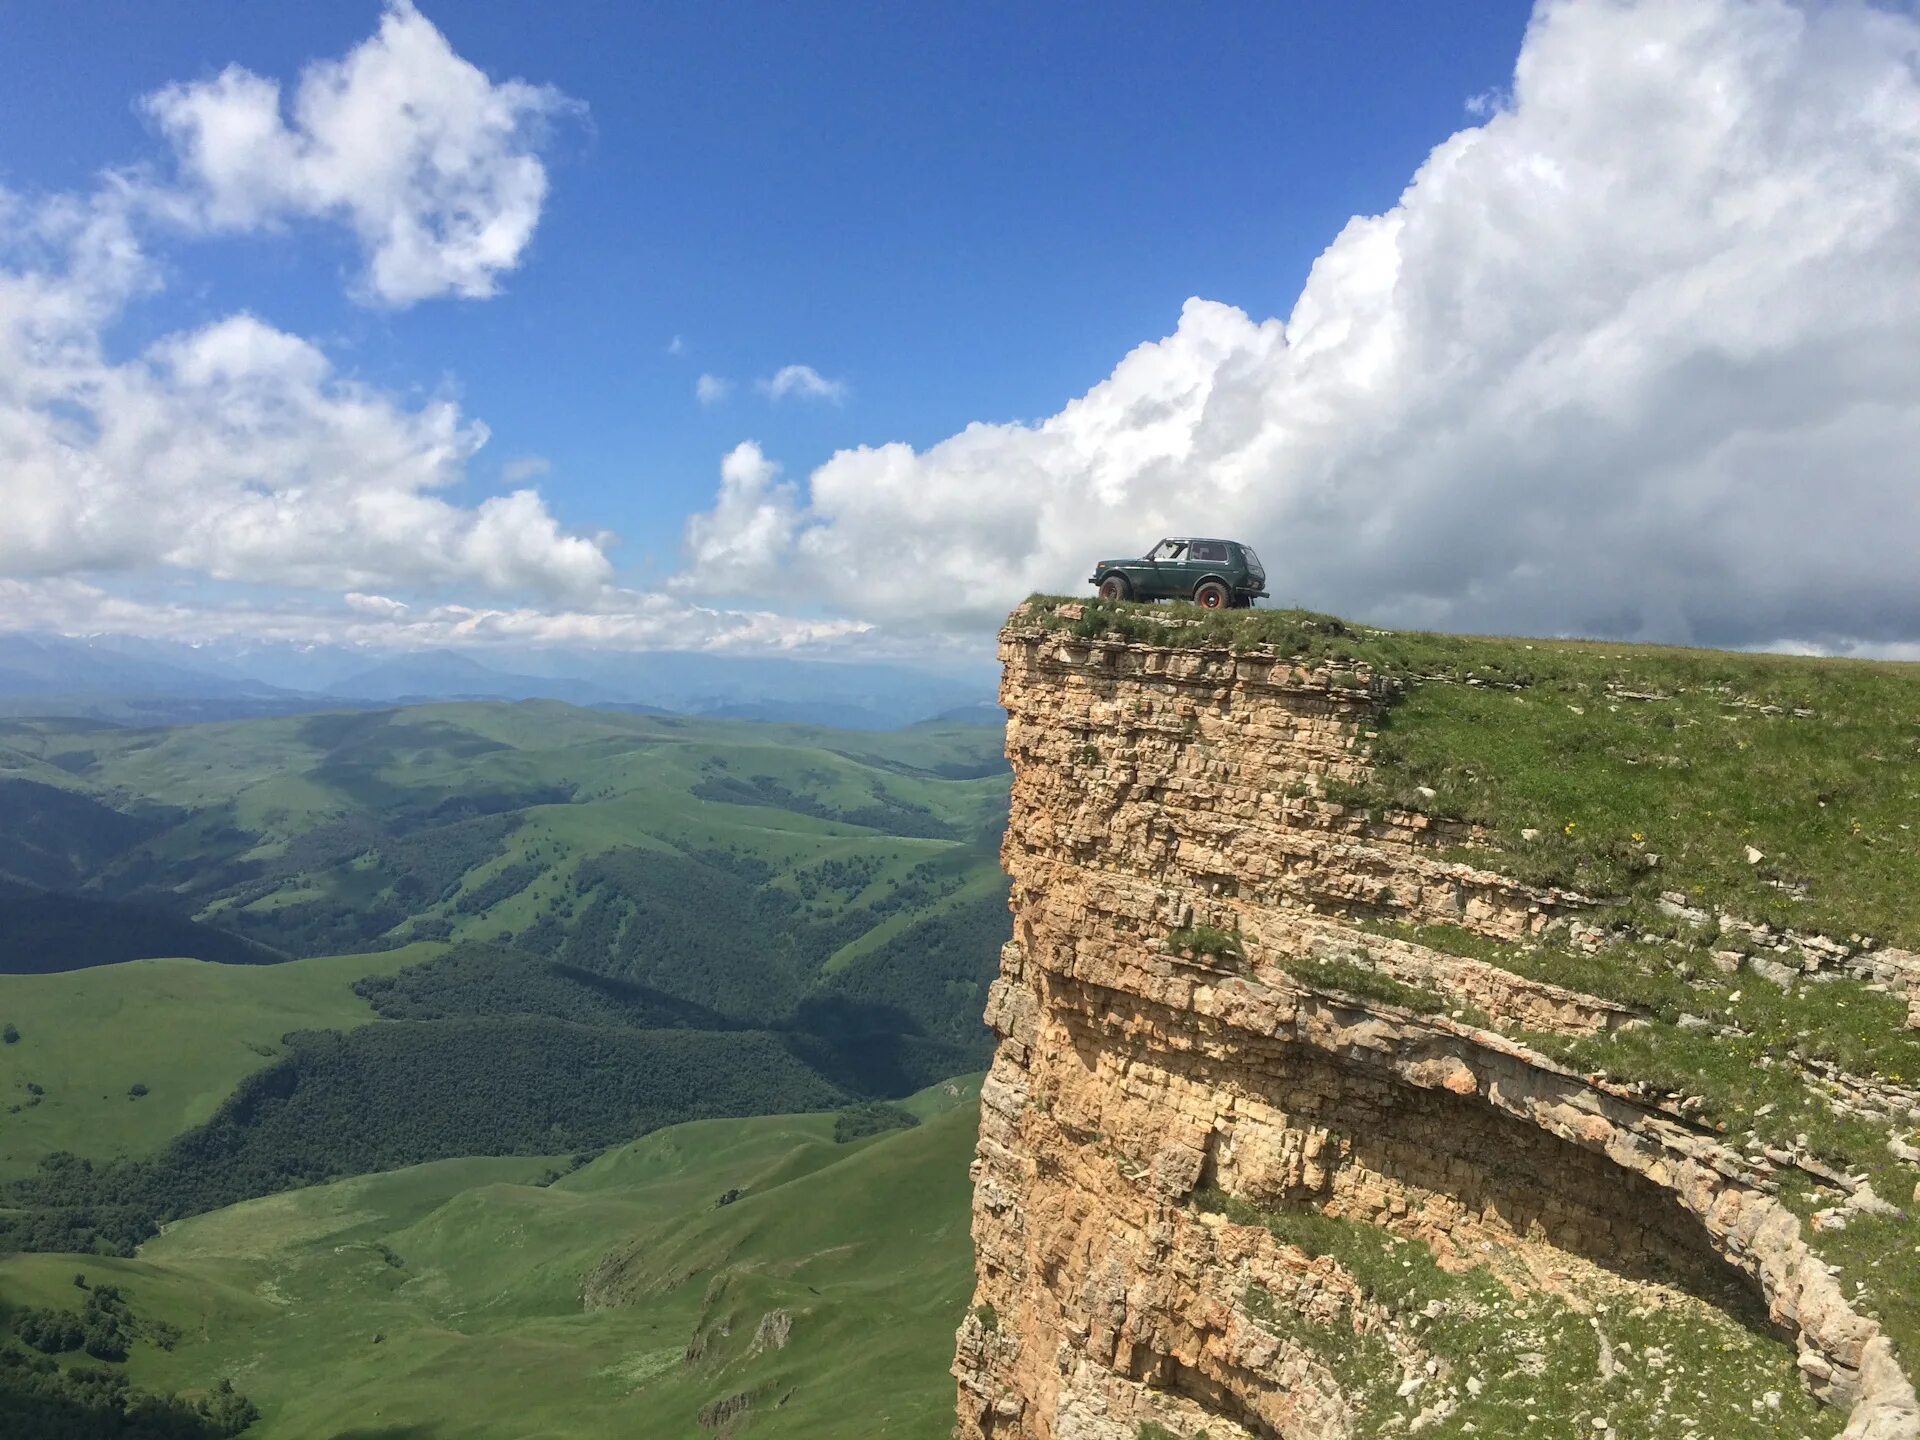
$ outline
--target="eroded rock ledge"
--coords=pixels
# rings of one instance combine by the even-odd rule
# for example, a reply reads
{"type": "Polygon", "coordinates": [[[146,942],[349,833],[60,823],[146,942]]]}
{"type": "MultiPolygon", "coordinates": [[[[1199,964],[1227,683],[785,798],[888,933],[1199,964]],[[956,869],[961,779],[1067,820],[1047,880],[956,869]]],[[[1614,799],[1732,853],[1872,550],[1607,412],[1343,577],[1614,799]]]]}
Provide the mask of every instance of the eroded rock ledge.
{"type": "MultiPolygon", "coordinates": [[[[1518,1307],[1535,1295],[1597,1317],[1613,1305],[1661,1307],[1791,1346],[1798,1383],[1828,1406],[1825,1433],[1880,1440],[1920,1436],[1913,1390],[1876,1323],[1856,1311],[1764,1174],[1709,1130],[1561,1067],[1494,1028],[1600,1034],[1632,1018],[1612,1003],[1353,927],[1379,917],[1446,923],[1512,941],[1579,914],[1583,901],[1441,858],[1424,817],[1375,824],[1321,797],[1324,780],[1360,781],[1387,688],[1362,669],[1304,668],[1282,658],[1081,638],[1016,617],[1000,638],[1015,785],[1003,860],[1013,880],[1014,933],[987,1014],[1001,1041],[984,1094],[974,1216],[979,1285],[956,1355],[961,1437],[1133,1440],[1140,1436],[1341,1437],[1442,1428],[1485,1383],[1473,1365],[1430,1347],[1422,1316],[1399,1314],[1338,1263],[1251,1219],[1270,1212],[1369,1226],[1425,1248],[1446,1270],[1493,1273],[1518,1307]],[[1351,954],[1437,992],[1458,1009],[1431,1014],[1325,991],[1290,967],[1351,954]],[[1170,938],[1200,928],[1237,934],[1235,954],[1183,955],[1170,938]],[[1370,1401],[1342,1347],[1393,1373],[1370,1401]]],[[[1714,1416],[1675,1414],[1667,1434],[1717,1436],[1714,1416]]]]}

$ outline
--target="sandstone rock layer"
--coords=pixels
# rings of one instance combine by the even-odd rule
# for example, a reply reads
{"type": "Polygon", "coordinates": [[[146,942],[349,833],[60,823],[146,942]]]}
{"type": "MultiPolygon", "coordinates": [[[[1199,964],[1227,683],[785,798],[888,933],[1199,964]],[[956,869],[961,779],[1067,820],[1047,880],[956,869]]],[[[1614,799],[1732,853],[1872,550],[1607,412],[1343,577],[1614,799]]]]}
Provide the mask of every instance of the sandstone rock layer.
{"type": "Polygon", "coordinates": [[[1445,859],[1425,818],[1376,823],[1323,797],[1328,781],[1360,781],[1388,688],[1361,669],[1310,668],[1276,657],[1082,638],[1016,616],[1001,638],[1014,799],[1002,856],[1013,883],[1014,933],[988,1007],[1000,1044],[984,1091],[973,1224],[979,1284],[956,1354],[960,1437],[981,1440],[1133,1440],[1142,1435],[1334,1438],[1375,1433],[1351,1383],[1298,1326],[1334,1324],[1392,1369],[1410,1433],[1442,1420],[1475,1383],[1338,1265],[1195,1202],[1201,1196],[1364,1223],[1427,1247],[1444,1267],[1488,1266],[1515,1292],[1701,1305],[1791,1342],[1801,1376],[1851,1438],[1920,1436],[1912,1389],[1872,1319],[1857,1313],[1763,1176],[1707,1129],[1556,1065],[1498,1030],[1602,1033],[1631,1019],[1618,1005],[1354,928],[1374,917],[1444,922],[1508,940],[1578,915],[1582,902],[1445,859]],[[1449,1004],[1430,1014],[1309,983],[1297,962],[1358,958],[1374,972],[1439,993],[1449,1004]],[[1183,953],[1179,937],[1216,931],[1239,937],[1227,954],[1183,953]]]}

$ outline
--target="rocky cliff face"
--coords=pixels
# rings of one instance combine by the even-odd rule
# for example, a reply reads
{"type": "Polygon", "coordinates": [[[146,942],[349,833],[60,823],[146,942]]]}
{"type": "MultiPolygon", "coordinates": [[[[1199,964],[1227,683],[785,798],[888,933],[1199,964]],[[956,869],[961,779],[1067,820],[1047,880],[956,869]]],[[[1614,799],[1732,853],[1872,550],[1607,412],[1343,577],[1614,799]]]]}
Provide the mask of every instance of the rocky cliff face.
{"type": "Polygon", "coordinates": [[[979,1284],[958,1344],[959,1430],[969,1440],[1223,1440],[1411,1434],[1920,1436],[1913,1395],[1888,1341],[1806,1243],[1802,1221],[1778,1199],[1781,1167],[1740,1152],[1677,1106],[1559,1066],[1516,1036],[1602,1034],[1634,1022],[1627,1008],[1367,928],[1381,917],[1434,921],[1507,940],[1581,925],[1583,902],[1440,857],[1441,843],[1472,839],[1419,816],[1374,821],[1323,797],[1331,782],[1362,781],[1386,686],[1362,669],[1306,668],[1281,657],[1077,637],[1018,614],[1000,639],[1015,786],[1003,860],[1013,881],[1014,933],[987,1014],[1001,1041],[984,1093],[973,1222],[979,1284]]]}

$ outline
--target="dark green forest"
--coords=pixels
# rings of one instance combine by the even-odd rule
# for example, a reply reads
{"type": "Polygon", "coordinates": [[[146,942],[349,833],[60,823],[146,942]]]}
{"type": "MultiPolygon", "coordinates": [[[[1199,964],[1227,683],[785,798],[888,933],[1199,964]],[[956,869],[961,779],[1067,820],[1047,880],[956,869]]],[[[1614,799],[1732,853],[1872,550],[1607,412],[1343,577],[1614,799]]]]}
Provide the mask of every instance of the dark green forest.
{"type": "Polygon", "coordinates": [[[208,1123],[179,1137],[157,1159],[96,1164],[64,1153],[47,1158],[38,1174],[11,1187],[12,1212],[0,1212],[0,1248],[127,1254],[165,1221],[294,1187],[441,1158],[481,1154],[536,1154],[595,1150],[683,1120],[833,1107],[847,1093],[821,1076],[780,1037],[766,1033],[623,1029],[523,1015],[374,1024],[351,1032],[317,1031],[289,1035],[290,1054],[249,1078],[208,1123]]]}
{"type": "Polygon", "coordinates": [[[156,956],[187,956],[225,964],[271,964],[288,958],[284,953],[215,927],[202,924],[159,905],[46,892],[26,892],[0,898],[0,974],[45,974],[156,956]]]}
{"type": "Polygon", "coordinates": [[[126,1359],[134,1344],[147,1343],[171,1350],[180,1337],[173,1327],[136,1316],[120,1288],[109,1284],[88,1285],[85,1275],[75,1275],[75,1309],[0,1307],[0,1415],[7,1440],[219,1440],[242,1433],[259,1417],[257,1407],[223,1378],[208,1395],[191,1399],[139,1390],[114,1366],[126,1359]]]}

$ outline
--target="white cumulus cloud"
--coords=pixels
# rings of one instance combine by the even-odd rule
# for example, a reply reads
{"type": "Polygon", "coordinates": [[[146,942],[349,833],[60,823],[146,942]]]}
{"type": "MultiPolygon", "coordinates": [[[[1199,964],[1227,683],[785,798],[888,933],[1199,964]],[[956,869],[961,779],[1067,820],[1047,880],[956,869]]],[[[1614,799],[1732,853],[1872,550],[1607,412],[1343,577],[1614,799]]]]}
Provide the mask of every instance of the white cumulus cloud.
{"type": "MultiPolygon", "coordinates": [[[[108,176],[92,194],[26,198],[0,188],[0,578],[166,574],[243,583],[363,592],[472,586],[489,595],[581,602],[611,583],[606,537],[569,534],[531,487],[544,462],[526,456],[504,468],[512,491],[465,502],[453,497],[488,432],[449,396],[409,401],[340,373],[320,346],[243,312],[115,354],[107,340],[133,303],[159,287],[163,272],[141,241],[166,196],[140,177],[108,176]]],[[[392,4],[377,35],[342,62],[308,71],[288,130],[268,82],[229,69],[214,83],[165,91],[155,105],[186,145],[210,221],[249,224],[334,192],[369,227],[373,283],[392,299],[447,289],[483,294],[499,264],[510,264],[538,212],[538,163],[514,148],[515,127],[535,103],[531,86],[491,86],[406,4],[392,4]]]]}
{"type": "Polygon", "coordinates": [[[365,294],[378,302],[398,307],[440,295],[487,297],[519,262],[534,233],[547,193],[547,174],[538,152],[548,120],[576,107],[557,90],[516,80],[495,81],[455,53],[443,35],[407,0],[388,0],[376,34],[339,60],[312,64],[303,74],[288,107],[277,82],[232,65],[210,80],[171,85],[148,97],[144,107],[176,150],[185,190],[171,198],[175,214],[212,228],[246,231],[297,216],[339,217],[353,229],[366,255],[365,294]]]}
{"type": "Polygon", "coordinates": [[[851,393],[845,381],[825,377],[811,366],[804,364],[790,364],[780,368],[774,375],[758,382],[758,388],[772,399],[798,398],[840,404],[851,393]]]}
{"type": "Polygon", "coordinates": [[[1136,553],[1163,533],[1232,533],[1263,551],[1275,597],[1399,623],[1730,643],[1899,646],[1920,640],[1920,241],[1920,23],[1910,14],[1847,0],[1541,0],[1509,84],[1482,100],[1486,119],[1438,143],[1390,211],[1350,221],[1318,259],[1288,317],[1257,320],[1228,305],[1190,299],[1171,336],[1139,346],[1091,391],[1036,425],[976,424],[922,452],[900,443],[839,452],[799,485],[780,482],[759,452],[730,454],[715,508],[689,525],[687,586],[763,596],[804,590],[845,614],[947,627],[989,622],[1029,589],[1079,587],[1095,556],[1136,553]]]}
{"type": "Polygon", "coordinates": [[[579,596],[609,581],[612,571],[599,540],[566,534],[535,491],[520,489],[464,507],[436,493],[459,482],[487,431],[446,398],[415,407],[336,373],[326,355],[312,344],[244,313],[161,339],[130,360],[116,361],[104,355],[97,322],[114,307],[85,276],[90,261],[76,252],[64,272],[0,272],[0,337],[0,498],[10,522],[0,528],[0,575],[24,576],[169,567],[222,580],[330,587],[471,582],[497,591],[579,596]]]}

